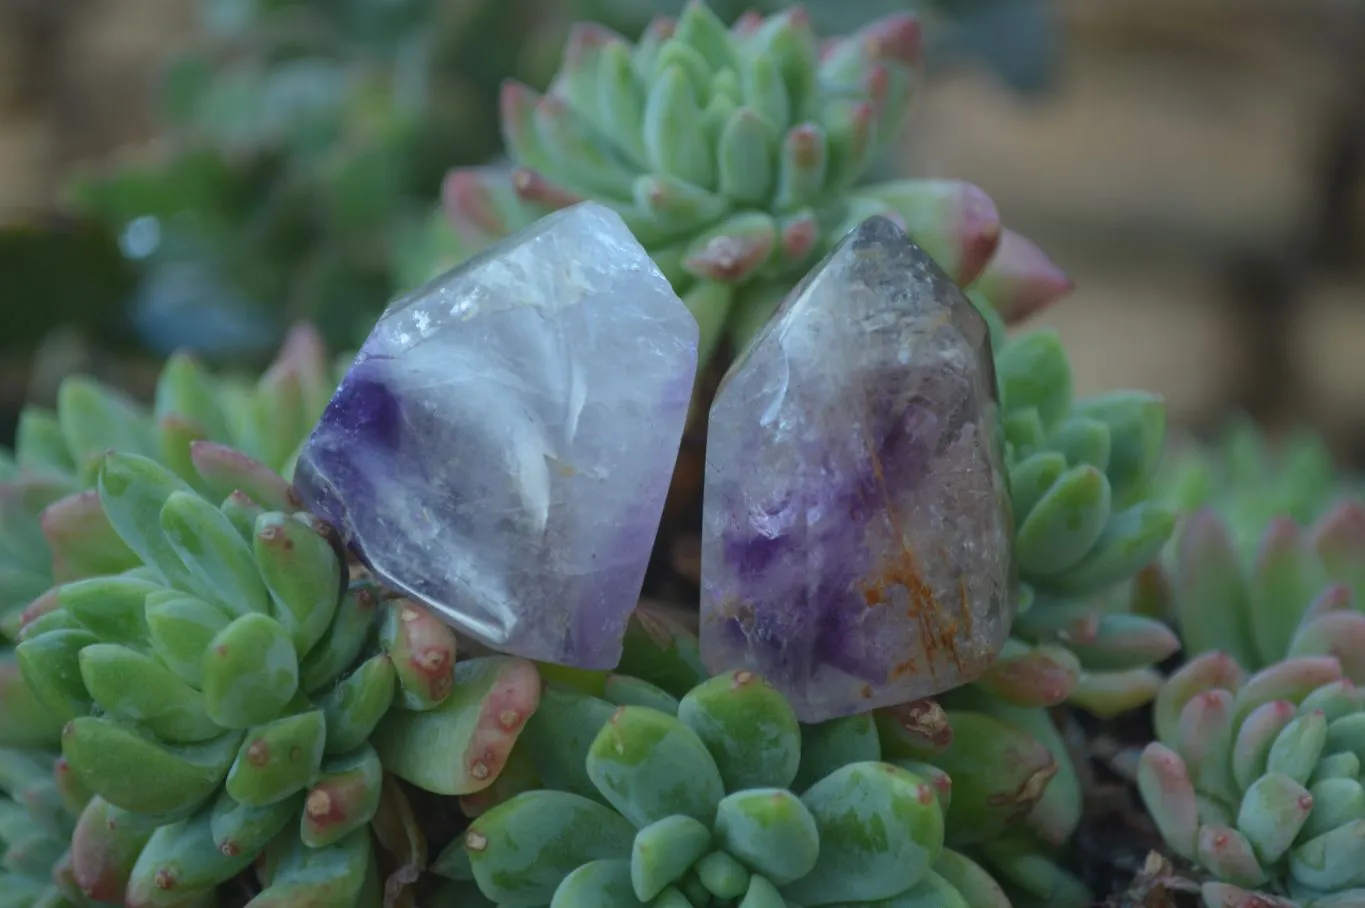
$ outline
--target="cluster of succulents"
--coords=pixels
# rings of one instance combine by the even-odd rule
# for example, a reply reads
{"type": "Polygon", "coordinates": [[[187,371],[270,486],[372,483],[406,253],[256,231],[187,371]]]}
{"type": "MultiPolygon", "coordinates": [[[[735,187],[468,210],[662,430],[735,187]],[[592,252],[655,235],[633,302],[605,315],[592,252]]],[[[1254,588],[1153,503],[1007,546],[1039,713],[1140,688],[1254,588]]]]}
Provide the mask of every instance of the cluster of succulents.
{"type": "Polygon", "coordinates": [[[79,813],[90,796],[74,777],[62,759],[23,749],[0,748],[0,904],[8,908],[24,908],[82,903],[69,860],[69,845],[79,813]]]}
{"type": "MultiPolygon", "coordinates": [[[[1301,443],[1273,470],[1261,437],[1242,431],[1218,463],[1202,452],[1161,472],[1167,422],[1160,398],[1136,391],[1077,398],[1065,350],[1056,332],[1006,333],[1069,289],[1067,278],[1026,239],[1006,229],[980,189],[946,181],[863,182],[878,153],[894,141],[923,65],[918,22],[900,13],[823,43],[798,9],[725,22],[694,0],[632,42],[598,25],[577,27],[547,93],[509,83],[500,112],[512,168],[455,169],[444,182],[444,209],[462,242],[436,255],[443,267],[547,212],[587,198],[619,211],[699,320],[704,361],[718,364],[745,343],[824,250],[869,214],[890,215],[963,287],[991,326],[1015,525],[1021,599],[1008,643],[982,678],[938,697],[805,725],[778,691],[748,670],[709,675],[692,630],[642,605],[631,620],[620,665],[606,673],[458,651],[456,635],[420,604],[382,589],[325,523],[304,511],[289,482],[296,450],[333,391],[335,373],[315,335],[299,330],[259,383],[211,376],[184,355],[171,358],[150,411],[84,379],[68,380],[55,412],[27,411],[13,458],[0,463],[0,633],[17,647],[0,657],[2,905],[196,908],[239,886],[255,907],[366,908],[419,902],[455,906],[846,908],[1081,908],[1094,898],[1062,857],[1083,816],[1082,781],[1064,733],[1070,708],[1106,718],[1153,703],[1157,738],[1138,760],[1138,788],[1171,852],[1198,868],[1209,908],[1342,908],[1365,901],[1361,717],[1365,708],[1365,506],[1328,502],[1340,488],[1319,446],[1301,443]],[[459,807],[454,840],[418,817],[418,797],[459,807]],[[1188,662],[1166,679],[1159,667],[1183,647],[1188,662]],[[427,832],[445,849],[428,861],[427,832]]],[[[361,134],[374,138],[370,88],[359,89],[361,134]]],[[[296,70],[307,30],[276,60],[296,70]]]]}
{"type": "Polygon", "coordinates": [[[1002,229],[990,200],[974,186],[952,181],[914,180],[861,184],[868,167],[897,137],[922,74],[921,28],[915,17],[902,13],[875,21],[850,36],[821,43],[807,15],[798,7],[767,17],[743,16],[728,28],[704,2],[688,2],[678,18],[658,17],[635,45],[599,25],[580,25],[570,33],[562,67],[543,96],[517,81],[503,86],[502,128],[513,167],[456,168],[446,178],[443,197],[456,231],[474,248],[555,209],[589,198],[618,210],[699,320],[703,363],[726,338],[737,349],[766,321],[789,288],[852,226],[874,214],[890,215],[958,282],[1011,318],[1047,304],[1068,286],[1065,277],[1026,239],[1002,229]]]}
{"type": "Polygon", "coordinates": [[[491,754],[514,739],[538,700],[539,680],[529,662],[468,659],[457,668],[454,632],[416,602],[384,596],[361,572],[352,572],[332,530],[296,507],[289,484],[258,461],[215,442],[195,442],[190,450],[198,481],[193,485],[146,456],[107,453],[98,467],[96,495],[110,529],[139,562],[127,571],[66,582],[25,612],[17,657],[32,696],[65,725],[60,740],[63,767],[86,794],[64,863],[76,890],[94,902],[131,905],[206,904],[220,887],[254,866],[261,888],[252,905],[294,904],[305,890],[320,905],[378,904],[364,895],[380,882],[369,828],[387,799],[403,798],[384,782],[386,770],[436,794],[470,793],[492,782],[500,768],[491,754]]]}
{"type": "Polygon", "coordinates": [[[1155,709],[1159,741],[1149,744],[1141,756],[1138,785],[1170,851],[1202,867],[1212,878],[1203,885],[1204,902],[1211,908],[1288,905],[1315,908],[1358,904],[1365,895],[1361,846],[1365,838],[1365,793],[1360,776],[1360,729],[1365,727],[1365,698],[1336,658],[1322,655],[1290,657],[1251,675],[1230,656],[1214,652],[1194,658],[1172,676],[1155,709]]]}
{"type": "MultiPolygon", "coordinates": [[[[742,669],[708,678],[696,660],[696,638],[662,616],[643,611],[636,615],[621,669],[641,668],[650,679],[622,673],[548,673],[550,679],[500,782],[484,797],[464,803],[474,822],[432,865],[458,904],[748,906],[871,904],[1008,906],[1004,891],[981,866],[951,847],[953,779],[921,757],[944,750],[946,725],[927,735],[886,718],[879,724],[869,715],[810,726],[799,725],[788,701],[758,676],[742,669]]],[[[984,802],[985,792],[958,795],[984,802]]]]}
{"type": "Polygon", "coordinates": [[[1273,517],[1288,517],[1303,523],[1310,522],[1358,484],[1340,475],[1324,440],[1312,431],[1299,430],[1275,439],[1248,417],[1239,416],[1229,421],[1212,444],[1186,438],[1169,447],[1159,480],[1161,498],[1187,515],[1208,507],[1219,513],[1230,527],[1240,552],[1248,554],[1255,548],[1264,525],[1273,517]]]}
{"type": "Polygon", "coordinates": [[[190,355],[174,355],[161,373],[152,408],[143,407],[120,393],[78,375],[63,381],[54,411],[31,405],[21,414],[14,453],[0,452],[0,704],[0,745],[39,746],[55,741],[61,722],[31,699],[9,647],[17,638],[24,613],[35,600],[50,601],[49,592],[56,584],[137,567],[138,557],[112,531],[93,487],[104,452],[114,450],[161,460],[186,481],[202,482],[189,454],[193,441],[225,443],[271,468],[285,470],[334,388],[333,369],[315,332],[301,325],[289,334],[275,361],[257,381],[211,375],[190,355]]]}
{"type": "Polygon", "coordinates": [[[1140,791],[1169,848],[1212,876],[1202,889],[1208,906],[1296,905],[1321,907],[1356,904],[1365,894],[1353,852],[1365,831],[1365,796],[1361,795],[1359,749],[1352,732],[1365,715],[1358,683],[1365,681],[1365,617],[1360,604],[1365,593],[1365,505],[1342,499],[1307,528],[1284,512],[1270,519],[1255,540],[1238,539],[1238,527],[1210,507],[1190,514],[1174,552],[1170,604],[1188,661],[1166,681],[1153,707],[1157,739],[1144,750],[1139,767],[1140,791]]]}

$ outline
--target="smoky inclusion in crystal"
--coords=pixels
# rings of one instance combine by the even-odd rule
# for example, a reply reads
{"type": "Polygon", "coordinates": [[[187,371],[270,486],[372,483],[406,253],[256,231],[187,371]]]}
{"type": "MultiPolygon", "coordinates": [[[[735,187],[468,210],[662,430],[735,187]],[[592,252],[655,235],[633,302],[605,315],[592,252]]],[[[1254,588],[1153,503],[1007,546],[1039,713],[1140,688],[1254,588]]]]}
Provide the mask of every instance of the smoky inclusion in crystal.
{"type": "Polygon", "coordinates": [[[1014,610],[1013,526],[988,325],[958,287],[892,221],[876,216],[857,227],[800,284],[725,376],[710,412],[704,496],[702,658],[713,673],[744,666],[762,674],[789,697],[801,721],[814,722],[936,694],[976,678],[991,663],[1007,637],[1014,610]]]}
{"type": "Polygon", "coordinates": [[[586,202],[549,216],[391,305],[364,344],[301,454],[294,481],[309,508],[339,528],[355,553],[386,584],[431,605],[455,627],[496,650],[539,660],[587,668],[611,668],[618,663],[626,621],[637,603],[676,459],[697,367],[698,324],[618,215],[605,207],[586,202]]]}

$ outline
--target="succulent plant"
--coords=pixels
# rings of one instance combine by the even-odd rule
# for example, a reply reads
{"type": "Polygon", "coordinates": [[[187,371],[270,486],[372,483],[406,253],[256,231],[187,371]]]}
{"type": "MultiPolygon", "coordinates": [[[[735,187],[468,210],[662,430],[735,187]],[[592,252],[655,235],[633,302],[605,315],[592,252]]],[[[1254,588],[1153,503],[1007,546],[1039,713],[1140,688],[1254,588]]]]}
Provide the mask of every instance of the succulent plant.
{"type": "Polygon", "coordinates": [[[62,906],[85,907],[89,902],[73,881],[68,847],[77,816],[90,796],[73,777],[63,761],[38,752],[0,747],[0,904],[7,908],[29,908],[62,906]]]}
{"type": "Polygon", "coordinates": [[[1145,705],[1155,694],[1161,676],[1151,667],[1173,654],[1180,644],[1172,632],[1141,603],[1153,579],[1142,573],[1159,555],[1173,531],[1175,512],[1153,498],[1152,483],[1159,467],[1165,434],[1165,407],[1159,396],[1137,391],[1112,392],[1085,399],[1074,399],[1070,364],[1056,332],[1042,329],[1007,340],[997,323],[998,353],[996,357],[1016,526],[1016,551],[1024,590],[1011,641],[981,686],[1019,707],[1052,706],[1065,700],[1103,716],[1145,705]]]}
{"type": "Polygon", "coordinates": [[[1192,659],[1169,679],[1154,709],[1158,739],[1142,751],[1138,787],[1169,849],[1205,869],[1213,878],[1202,887],[1208,908],[1272,908],[1277,905],[1316,908],[1357,904],[1364,898],[1365,788],[1361,788],[1359,729],[1365,728],[1365,698],[1336,658],[1320,655],[1290,657],[1251,674],[1227,653],[1207,652],[1192,659]]]}
{"type": "Polygon", "coordinates": [[[521,790],[479,815],[438,865],[445,872],[470,878],[490,904],[617,905],[713,905],[786,906],[789,899],[804,905],[894,903],[954,906],[1003,904],[1003,894],[981,867],[944,847],[943,803],[948,791],[942,773],[916,763],[847,758],[833,749],[803,749],[803,734],[790,707],[778,692],[747,671],[711,677],[678,700],[644,680],[615,675],[605,680],[603,694],[625,704],[567,689],[550,692],[527,733],[536,744],[528,759],[564,786],[521,790]]]}
{"type": "Polygon", "coordinates": [[[1203,867],[1214,878],[1203,890],[1210,908],[1286,905],[1327,906],[1353,904],[1365,896],[1365,877],[1355,880],[1350,849],[1365,838],[1365,798],[1351,793],[1360,788],[1358,748],[1350,730],[1365,722],[1365,700],[1356,685],[1365,681],[1365,616],[1360,605],[1365,589],[1365,505],[1341,500],[1307,528],[1287,515],[1274,516],[1262,529],[1249,557],[1229,521],[1209,507],[1189,516],[1174,552],[1170,603],[1188,661],[1165,682],[1153,708],[1157,740],[1142,753],[1138,781],[1144,799],[1171,850],[1203,867]]]}
{"type": "Polygon", "coordinates": [[[12,652],[5,644],[16,640],[25,609],[59,583],[136,567],[140,562],[111,529],[92,487],[101,457],[107,450],[119,450],[162,460],[189,483],[203,483],[190,459],[190,443],[200,438],[230,444],[274,468],[284,469],[329,397],[333,384],[332,370],[316,332],[302,325],[291,332],[275,361],[254,384],[238,378],[210,376],[194,358],[182,354],[172,357],[161,374],[152,408],[145,408],[121,393],[81,376],[68,377],[61,385],[55,411],[29,405],[20,417],[14,454],[0,451],[0,745],[30,747],[56,745],[61,723],[28,694],[12,652]]]}
{"type": "MultiPolygon", "coordinates": [[[[474,821],[467,835],[433,863],[433,872],[453,878],[450,891],[473,904],[547,904],[579,865],[597,861],[645,861],[634,851],[657,835],[666,845],[675,834],[690,835],[702,850],[665,868],[640,867],[660,887],[637,889],[628,871],[626,904],[738,904],[744,896],[768,905],[775,889],[794,904],[852,904],[900,895],[887,904],[999,906],[1083,906],[1090,896],[1082,885],[1058,866],[1023,825],[1059,769],[1050,746],[1061,748],[1060,736],[1048,726],[1033,729],[1047,744],[1019,726],[1031,721],[986,695],[949,712],[927,700],[811,725],[799,725],[782,696],[747,670],[709,677],[700,662],[696,635],[660,610],[643,604],[630,621],[623,660],[615,672],[579,672],[541,665],[547,682],[540,701],[497,784],[461,804],[474,821]],[[764,803],[797,804],[836,777],[866,779],[866,791],[903,791],[899,769],[936,792],[934,835],[927,841],[910,834],[901,847],[946,845],[929,864],[932,874],[912,883],[888,866],[877,890],[842,883],[847,853],[836,859],[827,832],[803,839],[819,860],[800,877],[764,863],[795,849],[796,841],[774,842],[778,853],[766,858],[759,840],[745,847],[737,819],[718,820],[717,806],[669,809],[667,817],[631,805],[662,796],[711,798],[744,816],[764,803]],[[621,834],[589,855],[581,851],[547,861],[534,891],[514,896],[500,887],[522,877],[495,872],[517,858],[506,844],[514,829],[579,807],[621,834]],[[638,747],[640,780],[629,792],[612,785],[608,772],[638,747]],[[704,837],[679,811],[713,834],[704,837]],[[636,740],[652,727],[658,737],[636,740]],[[737,831],[718,832],[722,821],[737,831]],[[689,901],[678,903],[669,886],[689,901]]],[[[559,848],[537,838],[535,848],[557,857],[559,848]]],[[[670,846],[662,855],[687,853],[670,846]]]]}
{"type": "Polygon", "coordinates": [[[66,725],[60,743],[69,770],[95,796],[82,814],[71,857],[79,886],[91,897],[132,906],[197,903],[264,855],[263,890],[255,907],[288,903],[289,888],[326,882],[330,888],[315,904],[351,906],[373,868],[368,826],[380,808],[385,767],[429,790],[472,789],[489,784],[500,767],[490,765],[499,738],[515,739],[522,722],[517,718],[534,708],[539,679],[527,664],[513,661],[510,670],[482,671],[477,661],[465,670],[473,679],[457,693],[455,635],[428,611],[409,600],[387,600],[361,575],[352,580],[333,530],[299,510],[290,486],[273,470],[231,448],[202,440],[189,445],[197,482],[192,484],[140,454],[108,453],[100,460],[96,498],[111,534],[133,553],[139,566],[117,573],[61,584],[36,608],[27,609],[17,652],[26,682],[37,699],[66,725]],[[461,740],[477,748],[485,775],[450,760],[461,740]],[[494,696],[501,724],[492,730],[480,727],[494,696]],[[391,709],[408,715],[388,720],[384,740],[370,740],[391,709]],[[507,672],[526,664],[520,686],[507,672]]]}
{"type": "Polygon", "coordinates": [[[1273,440],[1263,428],[1245,416],[1231,419],[1212,445],[1186,438],[1170,447],[1158,478],[1158,488],[1163,498],[1186,514],[1210,507],[1228,523],[1240,551],[1249,555],[1258,542],[1262,529],[1272,517],[1283,516],[1305,523],[1313,520],[1355,484],[1337,472],[1333,458],[1321,436],[1303,429],[1273,440]]]}
{"type": "Polygon", "coordinates": [[[1264,526],[1249,555],[1242,551],[1231,523],[1209,508],[1188,516],[1173,557],[1171,610],[1187,657],[1222,651],[1253,672],[1289,657],[1324,655],[1340,657],[1348,677],[1365,683],[1365,504],[1347,499],[1338,502],[1307,527],[1287,516],[1274,517],[1264,526]]]}
{"type": "Polygon", "coordinates": [[[442,196],[457,232],[473,249],[548,212],[587,197],[617,209],[686,301],[701,325],[701,358],[705,362],[725,336],[738,349],[760,327],[801,275],[851,227],[874,213],[893,217],[952,277],[1011,321],[1051,302],[1071,286],[1063,274],[1027,239],[1001,228],[995,208],[981,190],[961,182],[904,180],[864,186],[859,181],[877,154],[895,140],[921,75],[921,26],[908,12],[883,18],[847,37],[820,43],[805,13],[797,7],[766,18],[745,15],[728,28],[702,1],[692,0],[677,19],[658,17],[636,45],[598,25],[579,25],[570,33],[562,67],[544,96],[517,82],[505,83],[502,96],[502,131],[513,166],[453,170],[447,177],[442,196]]]}

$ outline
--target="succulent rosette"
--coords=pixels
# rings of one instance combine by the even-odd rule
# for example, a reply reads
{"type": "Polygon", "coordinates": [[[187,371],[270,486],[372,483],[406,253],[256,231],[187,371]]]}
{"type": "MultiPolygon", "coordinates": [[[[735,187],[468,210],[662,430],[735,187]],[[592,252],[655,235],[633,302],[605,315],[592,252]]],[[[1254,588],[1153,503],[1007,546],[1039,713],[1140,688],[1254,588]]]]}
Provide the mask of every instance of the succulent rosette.
{"type": "MultiPolygon", "coordinates": [[[[29,405],[21,414],[13,453],[0,451],[0,645],[16,640],[25,610],[58,583],[135,568],[140,562],[109,525],[92,487],[104,452],[117,450],[162,461],[187,482],[203,484],[190,459],[191,441],[210,440],[230,444],[274,469],[287,469],[294,452],[325,405],[334,385],[332,369],[319,338],[311,329],[301,325],[291,332],[275,361],[256,382],[209,374],[191,355],[172,356],[160,375],[153,405],[147,409],[121,393],[81,376],[68,377],[60,386],[55,411],[29,405]]],[[[27,693],[11,649],[0,647],[0,745],[55,746],[61,725],[27,693]]]]}
{"type": "Polygon", "coordinates": [[[569,36],[560,71],[544,96],[514,81],[502,93],[502,129],[512,167],[458,168],[447,177],[443,202],[457,232],[474,248],[512,232],[549,211],[589,198],[617,209],[682,296],[701,326],[700,358],[704,364],[724,337],[738,350],[768,318],[787,291],[851,228],[873,214],[889,215],[959,283],[1013,321],[1052,302],[1071,286],[1065,277],[1031,242],[1002,228],[993,204],[980,189],[958,181],[902,180],[873,185],[860,184],[870,165],[895,142],[922,76],[920,24],[908,13],[883,18],[848,36],[822,41],[799,6],[767,17],[745,15],[728,28],[705,3],[693,1],[676,18],[658,17],[636,44],[596,24],[579,25],[569,36]]]}
{"type": "Polygon", "coordinates": [[[1274,517],[1285,516],[1303,523],[1311,522],[1359,483],[1339,474],[1324,439],[1312,431],[1299,430],[1274,439],[1250,418],[1240,417],[1231,420],[1212,444],[1186,438],[1170,446],[1157,483],[1161,497],[1188,514],[1207,507],[1219,513],[1228,524],[1240,551],[1249,554],[1256,546],[1264,526],[1274,517]]]}
{"type": "Polygon", "coordinates": [[[440,866],[444,873],[471,878],[485,904],[749,906],[898,904],[1005,905],[1003,893],[979,865],[944,847],[944,803],[948,796],[943,773],[915,762],[883,762],[876,753],[876,732],[863,737],[866,760],[839,746],[803,748],[803,733],[787,701],[757,676],[740,670],[710,678],[678,699],[643,680],[622,676],[607,678],[601,697],[566,689],[552,692],[528,731],[533,769],[562,786],[522,790],[478,816],[440,866]]]}
{"type": "Polygon", "coordinates": [[[1059,766],[1049,745],[1064,750],[1043,712],[1037,727],[990,696],[947,712],[930,699],[815,724],[798,723],[789,703],[759,676],[743,669],[708,678],[694,633],[659,608],[643,604],[630,621],[622,662],[614,672],[588,672],[541,665],[546,684],[539,704],[495,785],[461,802],[473,822],[467,835],[433,863],[433,872],[452,878],[447,891],[474,904],[577,904],[589,897],[626,905],[792,904],[874,904],[1008,906],[1083,906],[1091,898],[1083,885],[1048,857],[1048,848],[1024,824],[1039,805],[1059,766]],[[888,837],[890,864],[862,837],[873,827],[824,828],[825,819],[853,809],[862,824],[886,821],[877,811],[902,801],[914,822],[888,837]],[[577,851],[525,834],[542,814],[571,829],[612,831],[601,843],[584,834],[577,851]],[[620,794],[602,769],[622,762],[639,767],[636,785],[620,794]],[[811,862],[778,866],[798,845],[811,862]],[[870,797],[865,810],[847,801],[855,790],[870,797]],[[655,869],[656,858],[689,855],[655,869]],[[599,861],[613,862],[589,871],[580,867],[599,861]],[[765,820],[766,803],[782,809],[765,820]],[[878,878],[848,882],[863,871],[878,878]],[[605,826],[584,826],[593,816],[605,826]]]}
{"type": "Polygon", "coordinates": [[[1260,670],[1288,657],[1331,656],[1339,658],[1348,678],[1365,683],[1365,503],[1342,499],[1306,527],[1288,516],[1273,517],[1263,528],[1248,555],[1231,523],[1209,508],[1188,517],[1174,554],[1171,610],[1187,656],[1222,651],[1247,670],[1260,670]]]}
{"type": "Polygon", "coordinates": [[[508,671],[485,671],[478,659],[457,669],[454,633],[425,609],[404,599],[386,600],[362,572],[353,578],[333,530],[299,509],[292,487],[264,464],[216,442],[193,441],[186,450],[194,474],[188,480],[141,454],[107,452],[99,462],[94,497],[108,547],[120,543],[137,566],[61,584],[24,611],[16,656],[31,695],[65,727],[60,740],[66,766],[92,797],[80,816],[70,854],[74,884],[92,900],[132,906],[207,904],[216,888],[254,865],[263,889],[253,905],[290,904],[310,886],[316,904],[351,906],[376,880],[369,827],[385,802],[403,796],[384,784],[385,769],[438,793],[456,793],[492,784],[498,740],[513,741],[539,693],[539,678],[526,662],[521,683],[508,688],[508,671]],[[479,726],[493,696],[502,724],[492,731],[479,726]],[[388,714],[432,714],[420,722],[388,714]],[[371,741],[382,720],[387,732],[371,741]]]}
{"type": "Polygon", "coordinates": [[[1286,515],[1272,519],[1263,529],[1251,556],[1247,557],[1228,522],[1208,508],[1190,516],[1175,550],[1171,606],[1189,661],[1168,679],[1154,704],[1157,741],[1145,748],[1138,781],[1145,801],[1171,850],[1203,867],[1214,879],[1203,888],[1209,906],[1297,905],[1321,907],[1358,904],[1365,896],[1365,877],[1359,876],[1361,842],[1365,842],[1365,796],[1361,796],[1359,727],[1365,728],[1365,700],[1357,686],[1365,677],[1365,616],[1358,605],[1365,590],[1365,509],[1356,502],[1339,502],[1307,528],[1286,515]]]}
{"type": "Polygon", "coordinates": [[[7,908],[52,908],[59,906],[94,907],[74,882],[68,846],[78,815],[91,796],[74,777],[63,760],[33,751],[0,747],[0,904],[7,908]]]}

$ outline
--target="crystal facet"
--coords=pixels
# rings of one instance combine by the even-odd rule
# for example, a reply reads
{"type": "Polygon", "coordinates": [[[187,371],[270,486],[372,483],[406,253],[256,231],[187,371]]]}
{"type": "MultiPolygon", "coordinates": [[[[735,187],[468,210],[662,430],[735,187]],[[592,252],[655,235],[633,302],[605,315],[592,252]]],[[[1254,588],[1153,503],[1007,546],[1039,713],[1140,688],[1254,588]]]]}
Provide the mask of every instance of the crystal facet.
{"type": "Polygon", "coordinates": [[[458,629],[492,648],[524,657],[589,669],[616,666],[626,622],[638,599],[679,447],[696,371],[698,328],[694,319],[617,213],[586,202],[549,216],[389,306],[364,344],[299,457],[295,482],[307,506],[339,528],[354,552],[388,585],[428,603],[458,629]]]}
{"type": "Polygon", "coordinates": [[[993,358],[986,321],[948,277],[890,221],[876,216],[856,227],[794,291],[723,379],[710,413],[705,481],[701,642],[703,659],[713,673],[742,667],[760,672],[790,698],[801,721],[813,722],[932,695],[979,677],[1004,644],[1012,620],[1016,592],[1013,533],[993,358]]]}

